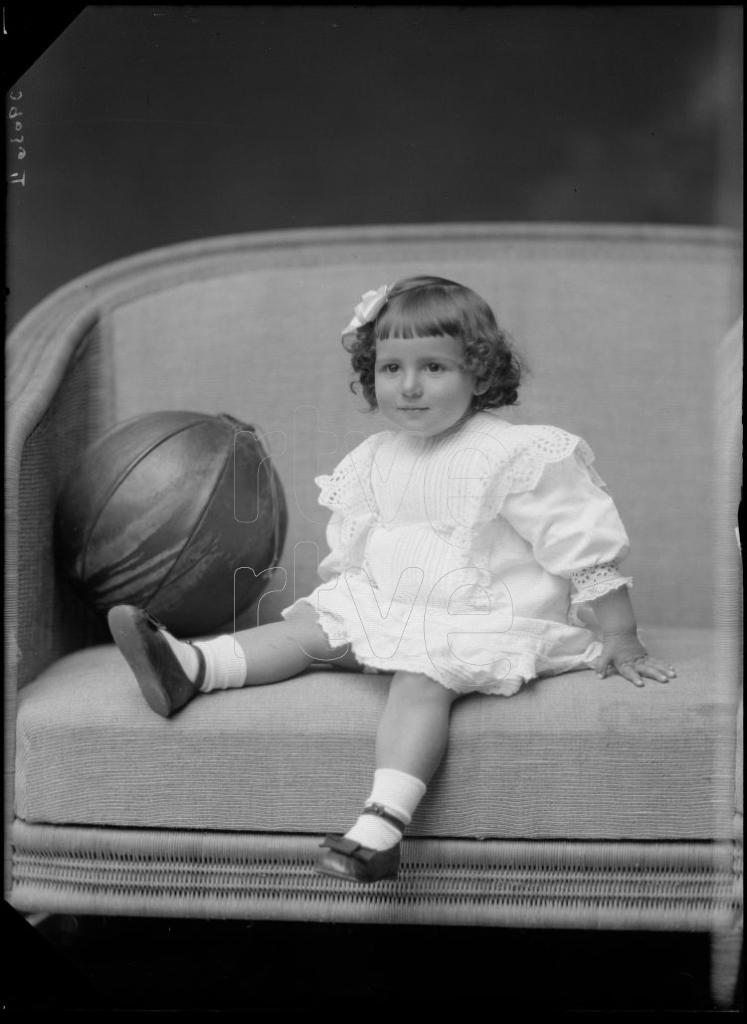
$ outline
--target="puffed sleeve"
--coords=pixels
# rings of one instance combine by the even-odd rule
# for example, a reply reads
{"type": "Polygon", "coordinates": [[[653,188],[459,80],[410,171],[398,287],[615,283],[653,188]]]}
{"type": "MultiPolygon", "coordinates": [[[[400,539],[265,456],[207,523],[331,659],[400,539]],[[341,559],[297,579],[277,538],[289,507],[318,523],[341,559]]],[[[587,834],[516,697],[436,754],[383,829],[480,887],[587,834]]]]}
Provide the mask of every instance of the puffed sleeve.
{"type": "Polygon", "coordinates": [[[619,587],[632,585],[632,579],[621,574],[618,564],[629,554],[629,539],[614,503],[592,465],[593,454],[586,443],[572,435],[564,435],[568,439],[567,450],[561,457],[545,460],[534,473],[529,488],[513,490],[503,500],[501,514],[532,547],[536,559],[548,572],[570,580],[573,588],[571,604],[579,604],[593,600],[619,587]]]}
{"type": "Polygon", "coordinates": [[[376,443],[376,434],[363,442],[344,457],[331,474],[316,477],[315,482],[320,489],[318,503],[333,512],[326,526],[326,538],[330,553],[319,563],[318,571],[323,582],[348,569],[361,568],[366,537],[370,528],[376,517],[376,507],[370,483],[371,466],[376,443]]]}

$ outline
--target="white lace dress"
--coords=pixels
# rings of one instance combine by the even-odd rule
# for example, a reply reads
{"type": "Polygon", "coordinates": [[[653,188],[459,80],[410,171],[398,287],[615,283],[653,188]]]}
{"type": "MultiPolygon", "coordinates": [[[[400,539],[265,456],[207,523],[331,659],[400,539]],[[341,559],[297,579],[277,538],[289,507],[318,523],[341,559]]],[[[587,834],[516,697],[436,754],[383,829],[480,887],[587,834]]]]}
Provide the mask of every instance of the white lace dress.
{"type": "Polygon", "coordinates": [[[594,631],[579,618],[579,606],[632,581],[617,568],[630,549],[627,535],[613,503],[592,465],[594,456],[585,441],[556,427],[512,424],[485,410],[444,435],[423,439],[392,430],[371,435],[344,458],[329,476],[318,477],[319,503],[333,512],[326,531],[330,552],[318,567],[323,584],[282,612],[287,617],[300,602],[311,604],[332,645],[349,644],[362,665],[385,672],[401,670],[423,673],[454,691],[513,695],[527,680],[586,666],[602,651],[594,631]]]}

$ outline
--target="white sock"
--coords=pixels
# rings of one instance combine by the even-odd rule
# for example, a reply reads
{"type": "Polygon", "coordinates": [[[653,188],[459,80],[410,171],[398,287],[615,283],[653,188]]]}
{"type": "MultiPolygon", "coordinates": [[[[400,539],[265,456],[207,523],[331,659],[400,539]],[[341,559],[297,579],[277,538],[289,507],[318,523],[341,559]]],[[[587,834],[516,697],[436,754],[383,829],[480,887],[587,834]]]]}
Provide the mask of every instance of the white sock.
{"type": "Polygon", "coordinates": [[[200,689],[201,693],[218,689],[243,687],[246,682],[247,665],[243,650],[233,635],[225,634],[207,641],[195,641],[195,646],[200,648],[205,657],[205,677],[200,689]]]}
{"type": "Polygon", "coordinates": [[[233,635],[224,634],[210,640],[194,642],[194,646],[179,640],[166,631],[164,634],[186,674],[193,682],[196,678],[199,666],[199,659],[194,647],[199,647],[205,658],[205,677],[200,689],[201,693],[217,689],[241,687],[246,683],[246,660],[242,649],[233,635]]]}
{"type": "MultiPolygon", "coordinates": [[[[418,778],[395,769],[382,768],[375,771],[372,793],[366,801],[366,805],[379,804],[406,825],[410,823],[412,817],[426,790],[426,785],[418,778]]],[[[401,831],[385,819],[373,814],[362,814],[345,836],[371,849],[384,850],[393,847],[402,837],[401,831]]]]}

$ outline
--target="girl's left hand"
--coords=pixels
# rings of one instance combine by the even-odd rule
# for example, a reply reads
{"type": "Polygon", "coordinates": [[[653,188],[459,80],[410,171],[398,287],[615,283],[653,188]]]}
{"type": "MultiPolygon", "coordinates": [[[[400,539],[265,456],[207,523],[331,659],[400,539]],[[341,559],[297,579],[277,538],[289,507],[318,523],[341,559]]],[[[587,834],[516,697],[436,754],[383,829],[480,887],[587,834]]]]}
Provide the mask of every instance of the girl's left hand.
{"type": "Polygon", "coordinates": [[[639,688],[645,686],[644,678],[649,678],[661,683],[666,683],[677,675],[673,667],[651,657],[640,642],[636,634],[617,634],[604,636],[602,654],[594,661],[593,666],[600,678],[605,678],[610,668],[639,688]]]}

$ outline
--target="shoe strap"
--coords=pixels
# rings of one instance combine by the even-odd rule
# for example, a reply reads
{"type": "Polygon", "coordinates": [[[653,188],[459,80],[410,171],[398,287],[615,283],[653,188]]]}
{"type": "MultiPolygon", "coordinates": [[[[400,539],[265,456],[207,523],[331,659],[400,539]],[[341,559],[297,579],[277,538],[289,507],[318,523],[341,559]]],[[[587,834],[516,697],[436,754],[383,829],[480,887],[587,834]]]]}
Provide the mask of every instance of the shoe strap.
{"type": "Polygon", "coordinates": [[[406,824],[394,815],[383,806],[377,803],[370,803],[365,805],[362,814],[372,814],[382,818],[390,823],[403,834],[406,828],[406,824]]]}
{"type": "Polygon", "coordinates": [[[189,640],[184,641],[191,646],[198,656],[198,669],[194,684],[196,688],[200,689],[205,681],[206,669],[206,661],[204,653],[201,648],[197,646],[194,642],[189,640]]]}
{"type": "MultiPolygon", "coordinates": [[[[187,639],[183,641],[192,646],[198,657],[198,670],[193,685],[198,689],[203,685],[206,673],[206,661],[204,653],[192,640],[187,639]]],[[[170,632],[169,628],[162,622],[148,611],[144,609],[144,614],[149,624],[156,629],[163,631],[170,632]]]]}
{"type": "Polygon", "coordinates": [[[145,617],[149,625],[150,625],[156,629],[161,630],[168,631],[168,627],[151,613],[145,609],[142,609],[142,613],[145,617]]]}

